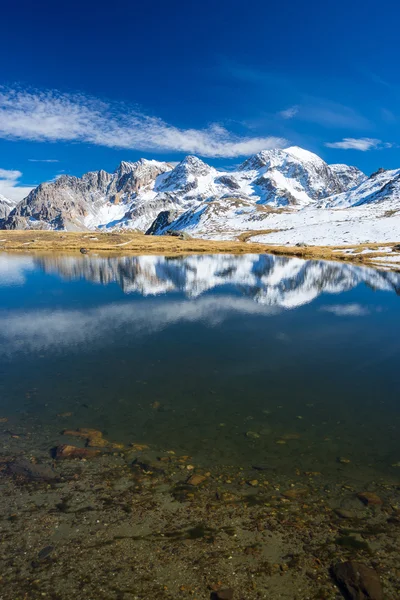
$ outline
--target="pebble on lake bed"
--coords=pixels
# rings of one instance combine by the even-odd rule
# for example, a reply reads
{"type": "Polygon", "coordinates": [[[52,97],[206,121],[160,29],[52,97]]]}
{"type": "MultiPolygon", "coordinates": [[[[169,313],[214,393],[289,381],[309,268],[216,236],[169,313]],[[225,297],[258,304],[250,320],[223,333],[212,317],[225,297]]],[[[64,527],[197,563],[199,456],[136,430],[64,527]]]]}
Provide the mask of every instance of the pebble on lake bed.
{"type": "Polygon", "coordinates": [[[57,459],[76,458],[91,458],[97,456],[100,452],[100,450],[85,448],[76,447],[71,445],[64,444],[57,447],[55,452],[55,456],[57,459]]]}
{"type": "Polygon", "coordinates": [[[207,477],[203,476],[204,475],[194,474],[196,475],[192,475],[187,481],[187,484],[194,486],[196,486],[200,485],[206,481],[207,477]]]}
{"type": "Polygon", "coordinates": [[[225,588],[227,589],[222,589],[212,592],[211,596],[211,600],[233,600],[234,596],[234,594],[233,589],[229,588],[225,588]]]}
{"type": "Polygon", "coordinates": [[[307,495],[308,494],[308,490],[304,488],[293,488],[282,493],[282,496],[287,499],[293,499],[293,500],[301,498],[307,495]]]}
{"type": "Polygon", "coordinates": [[[361,492],[357,494],[358,499],[364,504],[368,506],[373,505],[382,505],[383,503],[382,499],[376,494],[372,492],[361,492]]]}
{"type": "Polygon", "coordinates": [[[247,431],[245,436],[251,439],[259,439],[261,435],[256,432],[251,431],[247,431]]]}

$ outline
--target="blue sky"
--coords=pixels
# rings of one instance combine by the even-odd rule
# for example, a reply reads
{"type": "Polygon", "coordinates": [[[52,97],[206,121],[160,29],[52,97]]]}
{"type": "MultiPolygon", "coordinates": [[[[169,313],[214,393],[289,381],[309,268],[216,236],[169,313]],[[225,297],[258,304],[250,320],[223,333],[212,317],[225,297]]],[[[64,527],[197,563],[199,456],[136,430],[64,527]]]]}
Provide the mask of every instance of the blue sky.
{"type": "Polygon", "coordinates": [[[0,78],[0,193],[19,198],[32,186],[63,173],[77,175],[96,169],[114,170],[120,160],[134,160],[143,157],[175,161],[194,153],[218,167],[232,166],[260,149],[296,144],[315,152],[327,161],[354,164],[369,173],[380,167],[400,168],[400,46],[398,32],[400,7],[397,3],[350,0],[332,3],[288,1],[284,2],[220,0],[152,2],[118,1],[108,3],[71,1],[60,4],[39,0],[35,3],[23,1],[5,4],[2,9],[2,55],[0,78]]]}

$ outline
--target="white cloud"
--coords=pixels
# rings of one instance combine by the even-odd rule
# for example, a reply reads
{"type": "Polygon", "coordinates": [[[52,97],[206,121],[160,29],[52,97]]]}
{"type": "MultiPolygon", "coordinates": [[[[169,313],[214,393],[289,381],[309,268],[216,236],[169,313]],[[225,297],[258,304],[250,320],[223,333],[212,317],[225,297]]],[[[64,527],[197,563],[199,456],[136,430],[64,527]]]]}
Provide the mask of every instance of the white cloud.
{"type": "Polygon", "coordinates": [[[327,305],[320,308],[321,311],[328,312],[340,317],[347,316],[367,316],[370,312],[368,308],[359,304],[353,303],[355,304],[333,305],[327,305]]]}
{"type": "Polygon", "coordinates": [[[56,163],[61,162],[57,159],[28,159],[29,162],[34,162],[51,163],[56,163]]]}
{"type": "Polygon", "coordinates": [[[13,90],[2,88],[0,92],[0,137],[16,140],[20,139],[36,141],[75,141],[116,148],[125,148],[142,150],[188,152],[204,156],[233,157],[251,154],[266,149],[286,146],[288,141],[275,137],[240,137],[215,123],[204,129],[181,129],[169,124],[158,118],[146,115],[120,103],[108,103],[82,95],[72,95],[62,94],[56,91],[46,92],[13,90]]]}
{"type": "Polygon", "coordinates": [[[292,119],[299,111],[299,107],[297,106],[293,106],[289,108],[278,113],[279,115],[280,116],[285,119],[292,119]]]}
{"type": "MultiPolygon", "coordinates": [[[[330,142],[325,143],[325,146],[331,148],[348,150],[349,149],[362,151],[366,151],[379,148],[382,144],[382,140],[371,138],[344,138],[342,141],[330,143],[330,142]]],[[[391,144],[387,143],[383,147],[391,147],[391,144]]]]}
{"type": "Polygon", "coordinates": [[[30,186],[23,186],[19,185],[19,180],[22,175],[21,171],[15,170],[8,170],[0,168],[0,193],[7,198],[15,201],[19,201],[26,197],[33,188],[30,186]]]}
{"type": "MultiPolygon", "coordinates": [[[[95,343],[100,346],[109,345],[112,335],[121,332],[144,336],[150,335],[177,323],[186,322],[201,322],[205,325],[214,327],[235,316],[244,314],[265,315],[273,315],[279,312],[278,308],[254,303],[250,298],[238,298],[226,296],[205,297],[190,301],[172,301],[165,304],[150,300],[133,311],[131,303],[114,303],[87,310],[35,310],[24,312],[13,310],[0,315],[0,356],[18,351],[35,352],[51,349],[55,351],[62,348],[77,349],[92,349],[95,343]]],[[[21,263],[21,268],[25,270],[25,266],[21,263]]]]}

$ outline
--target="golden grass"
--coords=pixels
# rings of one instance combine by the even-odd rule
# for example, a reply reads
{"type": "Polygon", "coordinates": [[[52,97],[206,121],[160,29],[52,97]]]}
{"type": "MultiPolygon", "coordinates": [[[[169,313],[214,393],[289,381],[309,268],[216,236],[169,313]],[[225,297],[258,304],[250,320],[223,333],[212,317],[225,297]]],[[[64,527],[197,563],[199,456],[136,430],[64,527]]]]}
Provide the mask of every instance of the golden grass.
{"type": "Polygon", "coordinates": [[[28,252],[43,251],[55,252],[68,251],[78,252],[82,247],[91,252],[113,254],[128,254],[132,255],[149,254],[160,254],[171,255],[175,254],[230,253],[238,254],[255,252],[256,253],[262,252],[262,245],[257,243],[245,244],[239,241],[211,241],[192,238],[188,240],[184,240],[171,236],[149,236],[136,232],[119,232],[103,233],[39,231],[23,231],[19,230],[11,231],[1,230],[0,235],[0,250],[13,251],[24,251],[28,252]]]}
{"type": "MultiPolygon", "coordinates": [[[[135,255],[152,254],[173,255],[230,253],[234,254],[257,253],[267,253],[289,257],[294,256],[306,259],[316,260],[320,259],[367,264],[379,266],[373,262],[378,257],[387,255],[386,251],[359,254],[365,249],[374,250],[381,248],[391,250],[396,243],[380,243],[340,246],[282,246],[251,242],[251,238],[258,235],[271,233],[276,230],[255,230],[241,233],[236,241],[212,241],[193,238],[185,240],[170,236],[149,236],[136,232],[112,232],[108,233],[88,232],[72,232],[4,230],[0,231],[0,251],[37,252],[67,252],[78,253],[82,247],[90,253],[101,253],[111,255],[135,255]]],[[[392,269],[400,268],[394,263],[392,269]]]]}

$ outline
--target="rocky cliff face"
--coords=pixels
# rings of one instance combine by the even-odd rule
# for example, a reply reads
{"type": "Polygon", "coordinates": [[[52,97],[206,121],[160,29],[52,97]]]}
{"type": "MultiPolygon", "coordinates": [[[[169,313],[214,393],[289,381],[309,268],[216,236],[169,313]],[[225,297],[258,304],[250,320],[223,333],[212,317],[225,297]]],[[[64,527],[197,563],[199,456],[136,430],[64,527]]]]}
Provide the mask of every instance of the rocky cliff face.
{"type": "Polygon", "coordinates": [[[332,196],[344,193],[366,177],[357,169],[340,165],[330,166],[315,154],[297,147],[291,147],[284,150],[263,151],[247,159],[237,170],[226,172],[218,171],[195,156],[188,156],[174,167],[168,163],[142,159],[133,163],[123,161],[113,173],[99,171],[87,173],[81,177],[63,176],[52,182],[42,184],[28,195],[3,221],[3,227],[8,229],[23,228],[44,228],[73,230],[127,228],[162,233],[176,222],[193,224],[193,219],[210,213],[219,232],[224,230],[224,215],[234,209],[234,217],[238,222],[243,219],[254,223],[257,230],[257,221],[270,209],[293,211],[316,205],[332,196]],[[160,217],[167,210],[169,215],[160,217]]]}
{"type": "Polygon", "coordinates": [[[330,168],[337,176],[340,179],[341,183],[345,188],[345,190],[349,190],[359,185],[364,182],[368,178],[365,174],[356,167],[343,164],[331,164],[330,168]]]}
{"type": "Polygon", "coordinates": [[[368,178],[365,177],[359,185],[346,192],[327,198],[323,203],[326,208],[348,208],[357,206],[377,204],[390,200],[392,210],[400,210],[400,169],[394,170],[382,170],[373,174],[368,178]]]}
{"type": "Polygon", "coordinates": [[[152,192],[157,178],[172,168],[169,164],[161,162],[142,159],[134,163],[122,162],[113,174],[101,170],[87,173],[80,178],[69,176],[62,176],[53,182],[41,184],[24,199],[9,216],[5,223],[5,228],[45,228],[75,230],[93,229],[115,224],[124,219],[125,215],[130,215],[136,206],[141,204],[144,199],[150,199],[157,194],[152,192]]]}
{"type": "Polygon", "coordinates": [[[16,202],[12,200],[7,198],[1,194],[0,195],[0,220],[6,218],[11,211],[11,210],[15,208],[16,202]]]}

